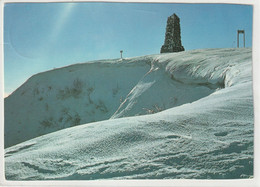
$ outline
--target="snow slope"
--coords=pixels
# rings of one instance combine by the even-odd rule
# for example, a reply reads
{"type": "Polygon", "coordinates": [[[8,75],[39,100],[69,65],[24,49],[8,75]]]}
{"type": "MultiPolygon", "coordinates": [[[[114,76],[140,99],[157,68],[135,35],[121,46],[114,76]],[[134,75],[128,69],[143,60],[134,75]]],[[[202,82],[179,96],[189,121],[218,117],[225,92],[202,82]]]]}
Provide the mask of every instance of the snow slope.
{"type": "Polygon", "coordinates": [[[6,146],[19,144],[5,149],[5,157],[6,179],[13,180],[94,179],[134,179],[191,178],[247,178],[253,176],[253,126],[252,67],[252,49],[204,49],[177,53],[154,55],[121,60],[107,60],[75,65],[39,74],[31,78],[5,101],[5,136],[6,146]],[[45,119],[49,119],[44,126],[40,121],[45,119]],[[71,127],[83,122],[88,124],[71,127]],[[104,120],[105,121],[88,123],[88,122],[104,120]],[[44,106],[48,103],[48,111],[44,106]]]}
{"type": "Polygon", "coordinates": [[[5,148],[35,137],[65,128],[87,123],[121,117],[140,115],[156,112],[197,100],[214,92],[215,90],[224,86],[224,79],[222,74],[215,77],[204,77],[206,72],[210,76],[215,67],[200,75],[194,74],[206,65],[215,61],[208,58],[206,53],[201,56],[196,52],[186,53],[167,55],[156,55],[120,60],[106,60],[74,65],[38,74],[32,77],[9,97],[5,99],[5,148]],[[194,61],[193,65],[189,63],[192,59],[194,61]]]}

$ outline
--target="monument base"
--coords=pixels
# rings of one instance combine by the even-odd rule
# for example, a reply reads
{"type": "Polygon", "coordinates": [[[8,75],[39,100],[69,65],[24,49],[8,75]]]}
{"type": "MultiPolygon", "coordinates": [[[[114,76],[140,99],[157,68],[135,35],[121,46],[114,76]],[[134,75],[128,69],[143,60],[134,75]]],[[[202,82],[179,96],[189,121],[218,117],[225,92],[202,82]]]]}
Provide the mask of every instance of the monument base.
{"type": "Polygon", "coordinates": [[[161,48],[160,53],[165,53],[176,52],[180,52],[185,50],[183,46],[178,46],[174,47],[166,45],[163,45],[161,48]]]}

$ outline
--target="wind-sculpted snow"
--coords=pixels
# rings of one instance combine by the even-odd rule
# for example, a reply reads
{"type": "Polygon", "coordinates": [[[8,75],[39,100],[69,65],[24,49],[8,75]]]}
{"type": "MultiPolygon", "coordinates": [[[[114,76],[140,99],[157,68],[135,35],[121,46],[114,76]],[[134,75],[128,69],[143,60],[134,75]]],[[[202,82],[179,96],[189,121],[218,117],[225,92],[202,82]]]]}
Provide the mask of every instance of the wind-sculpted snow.
{"type": "Polygon", "coordinates": [[[123,61],[117,60],[110,60],[91,62],[83,64],[79,64],[38,74],[32,77],[23,85],[5,100],[5,146],[7,147],[44,134],[69,127],[75,126],[81,124],[109,119],[125,97],[140,79],[150,69],[149,58],[144,57],[139,59],[131,59],[123,61]]]}
{"type": "MultiPolygon", "coordinates": [[[[251,63],[251,49],[210,49],[208,50],[197,50],[188,52],[146,56],[120,60],[106,60],[74,65],[38,74],[32,77],[23,85],[5,100],[5,148],[39,136],[62,129],[82,124],[115,118],[148,114],[159,112],[163,110],[189,103],[204,97],[226,86],[230,86],[238,81],[242,81],[243,75],[238,75],[240,70],[240,63],[247,65],[247,62],[251,63]]],[[[247,75],[252,72],[246,72],[247,75]]]]}
{"type": "MultiPolygon", "coordinates": [[[[41,102],[30,95],[31,86],[38,83],[39,92],[44,88],[44,93],[40,92],[37,96],[49,101],[49,109],[54,116],[59,116],[55,109],[59,110],[60,106],[67,106],[67,113],[71,115],[76,111],[81,119],[96,118],[92,121],[105,120],[100,122],[94,122],[57,131],[57,129],[65,128],[66,121],[56,122],[57,128],[50,126],[53,132],[24,142],[5,149],[5,172],[7,180],[50,180],[59,179],[63,180],[86,179],[167,179],[184,178],[211,179],[248,178],[253,176],[253,113],[251,49],[208,49],[133,58],[121,61],[117,60],[93,62],[89,64],[80,64],[40,74],[33,77],[8,98],[6,103],[16,104],[12,99],[19,96],[25,89],[24,97],[33,106],[41,102]],[[86,112],[91,109],[95,112],[88,116],[86,112]],[[46,92],[48,85],[52,86],[51,92],[46,92]],[[58,77],[62,77],[63,82],[59,84],[58,77]],[[49,99],[54,95],[57,101],[49,99]],[[103,104],[98,105],[98,100],[102,100],[103,104]],[[103,108],[107,108],[107,113],[102,112],[103,108]],[[85,101],[89,106],[81,106],[85,101]],[[75,78],[81,80],[80,85],[75,78]],[[69,73],[74,76],[64,76],[69,73]],[[78,83],[82,89],[78,89],[78,83]]],[[[23,119],[30,118],[31,123],[23,127],[26,135],[33,133],[37,136],[37,122],[42,116],[33,116],[24,113],[23,119]]],[[[13,143],[15,126],[8,127],[10,122],[5,124],[7,129],[5,133],[9,135],[8,140],[13,143]]],[[[20,107],[24,101],[17,99],[16,108],[20,107]]],[[[5,116],[12,116],[8,112],[10,108],[5,111],[5,116]]]]}

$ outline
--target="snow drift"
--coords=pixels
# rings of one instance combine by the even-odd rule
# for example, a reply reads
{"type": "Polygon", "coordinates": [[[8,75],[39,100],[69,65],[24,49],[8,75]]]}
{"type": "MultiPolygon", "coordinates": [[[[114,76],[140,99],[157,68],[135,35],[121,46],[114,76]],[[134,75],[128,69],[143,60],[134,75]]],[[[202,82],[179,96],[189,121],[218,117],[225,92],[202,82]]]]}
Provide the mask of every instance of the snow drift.
{"type": "Polygon", "coordinates": [[[6,178],[10,180],[42,180],[65,179],[138,179],[187,178],[247,178],[253,175],[253,108],[252,85],[252,49],[206,49],[167,54],[153,55],[120,60],[106,60],[74,65],[35,75],[5,100],[5,146],[10,148],[5,148],[6,178]],[[82,123],[89,123],[84,125],[78,125],[82,123]]]}

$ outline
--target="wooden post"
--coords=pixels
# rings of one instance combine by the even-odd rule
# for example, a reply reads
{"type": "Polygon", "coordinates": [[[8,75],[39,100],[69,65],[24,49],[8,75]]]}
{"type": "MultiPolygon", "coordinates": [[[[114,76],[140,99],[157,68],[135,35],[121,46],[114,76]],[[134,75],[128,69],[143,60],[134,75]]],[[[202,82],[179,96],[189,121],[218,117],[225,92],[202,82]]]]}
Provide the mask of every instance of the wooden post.
{"type": "Polygon", "coordinates": [[[122,60],[122,56],[123,50],[120,50],[121,58],[122,60]]]}
{"type": "Polygon", "coordinates": [[[237,32],[237,48],[239,48],[239,29],[237,32]]]}
{"type": "Polygon", "coordinates": [[[245,47],[245,32],[243,32],[244,36],[243,35],[244,43],[244,49],[245,47]]]}

